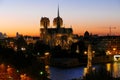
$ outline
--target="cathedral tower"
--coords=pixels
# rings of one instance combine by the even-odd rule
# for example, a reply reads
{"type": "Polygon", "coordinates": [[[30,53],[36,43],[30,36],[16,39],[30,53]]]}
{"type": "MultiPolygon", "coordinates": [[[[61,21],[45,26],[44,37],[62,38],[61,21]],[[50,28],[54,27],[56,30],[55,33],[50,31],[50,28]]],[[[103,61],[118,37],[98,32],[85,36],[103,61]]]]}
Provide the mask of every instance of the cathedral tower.
{"type": "Polygon", "coordinates": [[[59,14],[59,5],[58,7],[57,16],[58,17],[54,18],[53,23],[54,27],[55,25],[57,29],[58,27],[58,29],[61,28],[62,24],[63,26],[63,21],[59,14]]]}

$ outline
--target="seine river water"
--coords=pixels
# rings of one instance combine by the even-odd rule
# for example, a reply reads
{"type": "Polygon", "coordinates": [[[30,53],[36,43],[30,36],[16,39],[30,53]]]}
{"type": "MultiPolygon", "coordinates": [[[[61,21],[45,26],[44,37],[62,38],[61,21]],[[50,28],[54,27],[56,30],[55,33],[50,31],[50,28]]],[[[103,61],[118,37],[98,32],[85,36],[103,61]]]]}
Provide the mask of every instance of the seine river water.
{"type": "MultiPolygon", "coordinates": [[[[86,66],[83,66],[74,68],[67,69],[63,69],[54,67],[50,67],[50,76],[52,80],[70,80],[75,78],[79,78],[85,74],[86,72],[86,66]]],[[[106,67],[107,71],[114,73],[113,74],[112,73],[113,77],[118,78],[116,77],[120,77],[120,62],[115,62],[113,63],[107,63],[103,65],[104,64],[100,65],[102,64],[97,65],[93,65],[93,67],[97,69],[97,68],[101,66],[106,67]]]]}

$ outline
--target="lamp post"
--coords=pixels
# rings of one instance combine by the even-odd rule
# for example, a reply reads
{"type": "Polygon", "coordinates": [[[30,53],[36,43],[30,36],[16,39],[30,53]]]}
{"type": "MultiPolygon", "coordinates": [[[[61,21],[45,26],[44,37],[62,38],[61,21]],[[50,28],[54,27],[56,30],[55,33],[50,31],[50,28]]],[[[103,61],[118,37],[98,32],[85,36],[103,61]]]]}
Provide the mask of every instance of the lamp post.
{"type": "Polygon", "coordinates": [[[87,65],[88,73],[92,71],[92,54],[91,45],[89,43],[88,48],[88,60],[87,65]]]}

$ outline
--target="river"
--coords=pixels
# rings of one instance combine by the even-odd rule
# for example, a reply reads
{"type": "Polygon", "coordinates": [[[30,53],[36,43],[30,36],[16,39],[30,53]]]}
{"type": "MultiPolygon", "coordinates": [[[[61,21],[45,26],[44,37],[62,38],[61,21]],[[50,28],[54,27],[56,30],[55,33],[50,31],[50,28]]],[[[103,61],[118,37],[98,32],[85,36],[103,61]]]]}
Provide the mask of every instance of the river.
{"type": "MultiPolygon", "coordinates": [[[[53,80],[70,80],[74,78],[79,78],[85,74],[86,72],[86,66],[83,66],[79,67],[67,69],[58,68],[54,67],[50,67],[50,78],[53,80]]],[[[116,77],[120,77],[120,62],[115,62],[113,63],[107,63],[103,65],[102,66],[106,67],[107,71],[114,73],[113,74],[112,73],[113,77],[118,78],[116,77]]],[[[93,67],[97,69],[97,68],[101,66],[101,64],[97,64],[99,65],[93,65],[93,67]]]]}

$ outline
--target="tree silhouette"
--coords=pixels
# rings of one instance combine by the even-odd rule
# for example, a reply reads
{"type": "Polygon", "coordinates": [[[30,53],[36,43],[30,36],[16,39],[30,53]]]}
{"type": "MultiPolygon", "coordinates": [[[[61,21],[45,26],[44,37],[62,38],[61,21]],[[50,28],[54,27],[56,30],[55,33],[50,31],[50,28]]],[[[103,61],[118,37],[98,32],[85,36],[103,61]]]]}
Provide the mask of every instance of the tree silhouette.
{"type": "Polygon", "coordinates": [[[26,41],[25,41],[23,36],[20,37],[16,40],[17,50],[21,50],[21,47],[25,47],[25,49],[27,45],[26,41]]]}

